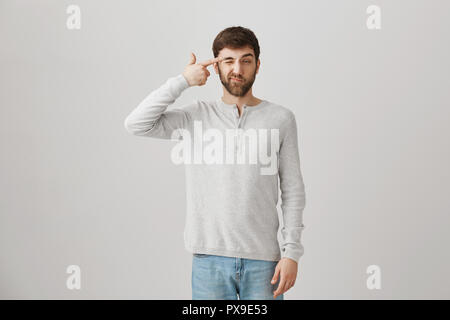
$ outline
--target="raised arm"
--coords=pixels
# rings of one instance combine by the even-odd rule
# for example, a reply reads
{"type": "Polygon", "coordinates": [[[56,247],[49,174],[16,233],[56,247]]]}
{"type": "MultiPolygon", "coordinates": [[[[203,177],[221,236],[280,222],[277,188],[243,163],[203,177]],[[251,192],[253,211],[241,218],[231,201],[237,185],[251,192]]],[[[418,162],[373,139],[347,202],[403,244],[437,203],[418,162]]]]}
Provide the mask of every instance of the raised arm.
{"type": "Polygon", "coordinates": [[[170,139],[174,130],[186,127],[189,120],[189,114],[182,108],[175,108],[166,111],[169,105],[172,105],[185,89],[189,87],[188,83],[182,74],[170,78],[161,86],[149,94],[126,118],[124,124],[127,131],[134,135],[166,139],[170,139]]]}
{"type": "Polygon", "coordinates": [[[191,86],[198,85],[204,85],[210,74],[206,67],[221,60],[219,57],[195,64],[196,57],[192,52],[190,61],[183,73],[169,79],[161,86],[149,94],[125,119],[124,124],[127,131],[134,135],[158,138],[167,139],[171,139],[173,131],[186,127],[191,118],[185,108],[174,108],[170,110],[166,110],[168,106],[172,105],[185,89],[191,86]]]}

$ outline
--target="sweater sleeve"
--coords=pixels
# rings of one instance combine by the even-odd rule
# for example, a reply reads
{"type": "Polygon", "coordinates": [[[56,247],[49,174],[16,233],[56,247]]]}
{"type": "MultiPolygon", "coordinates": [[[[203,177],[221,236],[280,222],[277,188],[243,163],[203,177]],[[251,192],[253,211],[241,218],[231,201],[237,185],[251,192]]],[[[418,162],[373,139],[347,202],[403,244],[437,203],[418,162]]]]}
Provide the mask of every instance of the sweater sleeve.
{"type": "Polygon", "coordinates": [[[189,115],[185,108],[174,108],[166,111],[169,105],[173,104],[183,91],[189,87],[188,82],[182,74],[170,78],[161,86],[149,94],[126,118],[124,122],[124,126],[128,132],[134,135],[165,139],[179,139],[181,135],[178,135],[172,138],[172,134],[180,134],[174,130],[186,128],[189,120],[189,115]]]}
{"type": "Polygon", "coordinates": [[[297,126],[294,114],[287,123],[285,136],[280,145],[279,160],[279,171],[282,206],[283,226],[281,230],[282,239],[281,250],[281,258],[289,258],[297,262],[304,252],[303,246],[301,242],[301,235],[304,228],[303,221],[303,210],[305,206],[305,189],[300,166],[300,160],[298,146],[297,126]]]}

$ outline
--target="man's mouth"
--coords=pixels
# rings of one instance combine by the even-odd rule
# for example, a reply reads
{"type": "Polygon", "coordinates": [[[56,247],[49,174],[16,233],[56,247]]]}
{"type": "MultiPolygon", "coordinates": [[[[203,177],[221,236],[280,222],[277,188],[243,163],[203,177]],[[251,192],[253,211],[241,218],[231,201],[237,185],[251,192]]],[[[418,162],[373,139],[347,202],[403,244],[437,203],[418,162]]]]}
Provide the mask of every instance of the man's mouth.
{"type": "Polygon", "coordinates": [[[239,82],[242,82],[242,80],[234,78],[231,78],[231,80],[239,82]]]}

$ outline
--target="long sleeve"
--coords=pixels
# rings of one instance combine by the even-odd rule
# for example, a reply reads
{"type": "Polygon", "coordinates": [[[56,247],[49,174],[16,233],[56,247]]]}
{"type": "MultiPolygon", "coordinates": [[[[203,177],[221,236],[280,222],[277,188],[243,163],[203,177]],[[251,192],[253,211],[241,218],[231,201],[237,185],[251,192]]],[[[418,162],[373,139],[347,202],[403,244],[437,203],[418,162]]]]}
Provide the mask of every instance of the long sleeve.
{"type": "Polygon", "coordinates": [[[285,257],[290,258],[297,262],[304,252],[304,248],[301,242],[301,235],[304,228],[303,221],[303,210],[305,206],[305,189],[300,166],[300,160],[298,146],[297,126],[294,114],[288,122],[285,136],[282,141],[280,146],[279,161],[279,171],[281,195],[282,204],[281,204],[283,220],[283,226],[281,230],[282,239],[281,250],[281,258],[285,257]]]}
{"type": "Polygon", "coordinates": [[[186,128],[189,118],[188,112],[182,108],[175,108],[166,111],[169,105],[173,104],[185,89],[189,87],[188,82],[182,74],[170,78],[161,86],[149,94],[127,117],[124,122],[124,126],[128,132],[135,135],[164,139],[172,139],[172,135],[175,130],[186,128]]]}

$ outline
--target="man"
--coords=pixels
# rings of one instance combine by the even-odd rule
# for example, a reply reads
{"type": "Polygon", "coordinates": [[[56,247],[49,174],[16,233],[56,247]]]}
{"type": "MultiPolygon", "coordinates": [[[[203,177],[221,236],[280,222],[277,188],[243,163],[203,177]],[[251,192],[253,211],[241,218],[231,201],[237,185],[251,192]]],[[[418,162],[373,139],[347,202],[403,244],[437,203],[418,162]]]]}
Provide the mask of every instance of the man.
{"type": "Polygon", "coordinates": [[[284,299],[283,293],[293,286],[297,277],[298,261],[304,252],[300,239],[303,228],[302,216],[305,205],[305,191],[300,166],[296,120],[292,110],[252,95],[252,86],[260,66],[260,50],[257,38],[251,30],[241,27],[230,27],[220,32],[213,42],[213,59],[197,63],[194,53],[182,74],[168,79],[162,86],[149,94],[125,120],[125,128],[134,135],[174,140],[174,137],[192,149],[183,150],[183,156],[194,154],[186,163],[187,216],[184,237],[186,249],[193,253],[192,276],[192,299],[284,299]],[[214,101],[197,100],[183,107],[166,110],[188,87],[205,84],[210,74],[207,68],[212,65],[223,86],[223,97],[214,101]],[[279,224],[277,207],[278,199],[278,177],[280,181],[283,220],[281,252],[277,237],[279,224]],[[242,161],[259,155],[261,159],[260,163],[242,161]],[[205,147],[204,140],[217,139],[205,147]],[[262,166],[271,160],[269,168],[262,166]],[[238,153],[239,163],[232,152],[238,153]],[[205,128],[208,134],[198,133],[205,128]],[[269,148],[270,159],[266,157],[269,148]]]}

